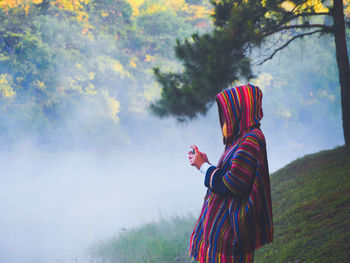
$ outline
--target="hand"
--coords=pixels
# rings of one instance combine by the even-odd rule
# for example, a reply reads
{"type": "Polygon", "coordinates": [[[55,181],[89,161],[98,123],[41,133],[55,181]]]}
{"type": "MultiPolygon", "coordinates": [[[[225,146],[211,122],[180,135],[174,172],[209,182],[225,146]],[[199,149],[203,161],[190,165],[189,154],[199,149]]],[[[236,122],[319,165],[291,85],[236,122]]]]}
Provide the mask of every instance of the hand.
{"type": "Polygon", "coordinates": [[[195,145],[191,145],[191,148],[193,148],[195,152],[195,154],[194,155],[192,151],[189,151],[189,160],[191,165],[197,167],[195,168],[200,169],[201,165],[205,162],[209,162],[206,154],[199,151],[197,146],[195,145]]]}

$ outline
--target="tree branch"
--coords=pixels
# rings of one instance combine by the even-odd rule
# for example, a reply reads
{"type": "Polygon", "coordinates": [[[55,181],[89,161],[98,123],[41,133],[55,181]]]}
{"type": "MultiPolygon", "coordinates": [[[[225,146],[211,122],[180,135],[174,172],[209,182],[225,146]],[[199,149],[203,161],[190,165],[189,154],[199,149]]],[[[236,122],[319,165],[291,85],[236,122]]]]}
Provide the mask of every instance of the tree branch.
{"type": "MultiPolygon", "coordinates": [[[[289,22],[294,19],[300,17],[314,16],[323,15],[327,15],[331,16],[332,15],[331,12],[318,12],[320,13],[312,12],[308,12],[310,13],[305,13],[295,14],[288,17],[280,22],[272,31],[273,32],[272,34],[276,32],[280,31],[279,28],[280,27],[286,23],[289,22]]],[[[322,25],[326,30],[331,29],[329,26],[322,25]]],[[[291,12],[291,14],[293,13],[295,9],[294,8],[291,12]]],[[[268,32],[266,36],[270,35],[268,32]]],[[[297,7],[298,6],[294,7],[297,8],[297,7]]]]}
{"type": "Polygon", "coordinates": [[[283,45],[275,50],[270,56],[266,58],[261,62],[260,62],[255,65],[259,66],[266,62],[267,60],[271,60],[277,52],[288,46],[291,42],[298,38],[303,38],[305,36],[323,32],[323,30],[316,30],[314,31],[302,34],[295,36],[289,40],[283,45]]]}
{"type": "Polygon", "coordinates": [[[325,31],[331,31],[332,29],[332,27],[331,26],[327,26],[323,24],[302,24],[300,25],[296,25],[284,26],[271,31],[266,33],[263,35],[261,36],[264,38],[275,33],[285,30],[297,28],[322,28],[324,32],[325,31]]]}
{"type": "Polygon", "coordinates": [[[292,15],[294,16],[289,17],[287,21],[291,21],[289,20],[300,17],[311,16],[326,15],[332,16],[330,15],[332,15],[331,12],[305,12],[307,13],[303,13],[292,15]]]}
{"type": "Polygon", "coordinates": [[[279,26],[278,24],[278,27],[294,19],[301,17],[320,16],[318,15],[321,15],[332,16],[331,12],[317,12],[319,13],[313,12],[305,12],[307,13],[294,14],[289,17],[287,17],[287,19],[281,22],[279,26]]]}

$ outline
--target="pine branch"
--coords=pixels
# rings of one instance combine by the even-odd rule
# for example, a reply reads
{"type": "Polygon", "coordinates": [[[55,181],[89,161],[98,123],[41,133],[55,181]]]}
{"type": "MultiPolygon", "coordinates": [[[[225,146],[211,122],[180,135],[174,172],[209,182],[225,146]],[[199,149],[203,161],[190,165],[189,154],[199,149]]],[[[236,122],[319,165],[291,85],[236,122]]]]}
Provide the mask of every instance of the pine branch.
{"type": "Polygon", "coordinates": [[[328,32],[332,31],[332,27],[331,26],[327,26],[323,24],[298,24],[300,25],[295,25],[285,26],[275,29],[266,33],[262,35],[262,38],[264,38],[271,35],[284,30],[300,28],[318,28],[322,28],[324,32],[328,32]]]}
{"type": "MultiPolygon", "coordinates": [[[[272,32],[271,34],[275,33],[274,31],[278,32],[280,27],[288,22],[292,21],[294,19],[301,17],[317,16],[322,15],[327,15],[331,16],[332,15],[331,12],[317,12],[319,13],[313,12],[307,12],[309,13],[305,13],[295,14],[290,16],[283,20],[276,26],[270,32],[272,32]]],[[[327,30],[331,27],[323,25],[321,25],[325,27],[325,30],[327,30]]],[[[294,8],[293,10],[289,13],[293,13],[294,12],[294,8]]],[[[270,35],[269,32],[267,34],[266,32],[266,36],[270,35]]],[[[295,9],[297,7],[296,5],[295,9]]],[[[265,35],[263,35],[264,36],[265,38],[265,35]]]]}
{"type": "Polygon", "coordinates": [[[316,30],[314,31],[302,34],[295,36],[289,40],[283,45],[275,50],[270,56],[266,58],[261,62],[260,62],[255,65],[259,66],[266,62],[267,60],[271,60],[277,52],[288,46],[291,42],[295,40],[295,39],[302,38],[305,36],[310,35],[317,33],[320,33],[325,31],[323,30],[316,30]]]}
{"type": "Polygon", "coordinates": [[[323,15],[327,15],[331,16],[332,15],[331,12],[307,12],[305,13],[295,14],[292,16],[288,17],[288,20],[286,21],[289,21],[296,18],[300,17],[315,16],[323,15]]]}

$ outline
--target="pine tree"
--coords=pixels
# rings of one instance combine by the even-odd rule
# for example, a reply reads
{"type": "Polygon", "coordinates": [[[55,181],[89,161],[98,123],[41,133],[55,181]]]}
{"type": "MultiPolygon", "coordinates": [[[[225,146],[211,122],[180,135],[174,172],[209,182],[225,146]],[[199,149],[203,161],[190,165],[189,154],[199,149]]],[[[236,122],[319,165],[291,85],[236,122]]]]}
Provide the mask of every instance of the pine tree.
{"type": "MultiPolygon", "coordinates": [[[[224,0],[218,1],[212,0],[214,28],[212,32],[203,35],[193,34],[191,38],[183,41],[177,40],[175,48],[175,55],[183,64],[184,68],[182,72],[163,72],[158,68],[154,68],[155,77],[162,87],[161,98],[150,107],[153,113],[159,116],[174,116],[181,121],[193,118],[200,114],[204,115],[212,104],[216,94],[233,83],[243,78],[249,80],[255,77],[252,71],[252,61],[253,51],[268,46],[268,39],[272,37],[278,37],[280,44],[276,47],[270,47],[273,51],[258,63],[258,66],[269,60],[295,40],[304,38],[306,36],[333,36],[335,41],[336,55],[341,93],[342,115],[345,145],[350,146],[350,103],[345,103],[350,101],[350,70],[346,42],[345,26],[349,27],[350,21],[344,14],[345,7],[342,0],[264,0],[260,1],[252,0],[224,0]]],[[[344,4],[349,5],[348,1],[344,4]]]]}

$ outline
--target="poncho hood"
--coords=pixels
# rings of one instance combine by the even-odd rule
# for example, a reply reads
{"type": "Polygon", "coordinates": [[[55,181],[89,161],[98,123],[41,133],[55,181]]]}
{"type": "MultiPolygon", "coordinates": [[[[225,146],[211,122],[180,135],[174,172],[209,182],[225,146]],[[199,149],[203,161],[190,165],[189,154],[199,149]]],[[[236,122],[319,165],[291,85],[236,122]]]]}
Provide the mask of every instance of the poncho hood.
{"type": "Polygon", "coordinates": [[[216,95],[216,99],[218,106],[221,128],[226,120],[227,134],[224,138],[224,144],[231,143],[245,131],[251,127],[260,127],[260,121],[263,117],[262,104],[262,92],[258,87],[250,84],[246,84],[225,90],[216,95]]]}

